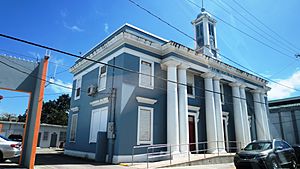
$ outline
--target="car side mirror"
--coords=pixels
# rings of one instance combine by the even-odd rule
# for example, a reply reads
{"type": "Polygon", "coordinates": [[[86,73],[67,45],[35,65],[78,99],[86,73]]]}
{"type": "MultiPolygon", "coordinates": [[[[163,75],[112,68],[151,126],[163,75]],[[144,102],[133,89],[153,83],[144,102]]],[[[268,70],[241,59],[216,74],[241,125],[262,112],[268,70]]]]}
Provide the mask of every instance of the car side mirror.
{"type": "Polygon", "coordinates": [[[277,146],[279,147],[276,147],[275,151],[276,149],[276,151],[279,150],[283,150],[283,147],[281,146],[277,146]]]}

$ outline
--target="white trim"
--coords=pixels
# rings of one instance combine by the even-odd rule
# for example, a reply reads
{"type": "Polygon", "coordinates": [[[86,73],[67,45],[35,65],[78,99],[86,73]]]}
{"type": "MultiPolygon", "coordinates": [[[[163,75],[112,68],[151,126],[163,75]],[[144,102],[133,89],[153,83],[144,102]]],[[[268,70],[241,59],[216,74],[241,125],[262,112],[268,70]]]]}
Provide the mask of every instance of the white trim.
{"type": "Polygon", "coordinates": [[[154,66],[155,66],[153,61],[148,60],[143,58],[140,58],[139,65],[139,87],[151,89],[154,89],[154,66]],[[141,70],[142,63],[143,61],[149,63],[151,66],[151,73],[150,77],[151,81],[151,85],[149,86],[145,85],[141,83],[141,76],[142,76],[144,75],[140,73],[142,73],[141,70]]]}
{"type": "Polygon", "coordinates": [[[195,111],[197,112],[200,111],[200,107],[188,105],[188,110],[195,111]]]}
{"type": "Polygon", "coordinates": [[[70,108],[71,111],[74,112],[78,112],[79,111],[79,107],[77,106],[75,107],[70,108]]]}
{"type": "MultiPolygon", "coordinates": [[[[156,63],[160,63],[161,61],[161,59],[159,59],[141,52],[136,51],[132,49],[124,47],[125,48],[122,48],[112,54],[101,60],[101,58],[99,61],[106,63],[111,60],[115,57],[116,57],[122,54],[123,53],[127,53],[146,60],[152,61],[156,63]]],[[[99,63],[95,63],[95,64],[86,69],[85,68],[81,68],[81,70],[84,69],[82,72],[74,76],[73,79],[74,80],[81,76],[83,76],[88,73],[99,67],[100,67],[101,64],[99,63]]],[[[88,64],[87,66],[89,66],[88,64]]]]}
{"type": "Polygon", "coordinates": [[[86,158],[93,160],[95,159],[95,153],[86,152],[80,151],[71,150],[65,149],[64,152],[65,155],[73,156],[77,157],[86,158]]]}
{"type": "Polygon", "coordinates": [[[224,138],[225,142],[225,149],[228,153],[230,149],[229,146],[229,139],[228,130],[229,116],[229,112],[222,112],[222,122],[225,122],[225,128],[223,130],[225,131],[223,131],[225,134],[226,138],[224,138]]]}
{"type": "MultiPolygon", "coordinates": [[[[106,111],[107,114],[108,112],[108,108],[107,106],[105,107],[100,108],[96,109],[93,109],[91,113],[90,126],[89,131],[90,129],[89,137],[89,143],[96,143],[97,141],[97,136],[96,134],[96,139],[95,141],[91,140],[92,132],[93,132],[95,131],[91,130],[92,129],[92,125],[98,126],[99,127],[97,131],[97,132],[101,131],[101,127],[102,123],[101,125],[102,112],[105,111],[106,111]],[[96,113],[98,112],[100,117],[99,121],[98,121],[94,124],[92,124],[92,120],[95,120],[95,116],[94,118],[93,115],[96,111],[96,113]]],[[[106,124],[104,125],[107,125],[107,120],[106,118],[106,124]]],[[[106,129],[107,131],[107,128],[106,129]]]]}
{"type": "Polygon", "coordinates": [[[138,115],[137,130],[137,145],[144,144],[153,144],[153,108],[141,106],[138,106],[138,115]],[[150,139],[152,140],[148,141],[140,141],[139,139],[140,119],[140,111],[141,109],[150,110],[151,114],[151,123],[150,121],[151,129],[151,134],[150,139]]]}
{"type": "MultiPolygon", "coordinates": [[[[195,128],[195,139],[196,143],[198,143],[198,118],[197,120],[198,116],[197,118],[197,113],[192,112],[188,112],[188,115],[193,116],[194,116],[195,128]]],[[[199,144],[196,144],[196,150],[199,150],[198,145],[199,144]]]]}
{"type": "Polygon", "coordinates": [[[225,99],[224,88],[224,84],[220,82],[220,92],[221,100],[221,104],[224,105],[225,103],[225,99]]]}
{"type": "Polygon", "coordinates": [[[147,104],[152,104],[152,105],[156,103],[157,101],[158,100],[143,97],[138,97],[140,96],[136,97],[137,102],[147,104]]]}
{"type": "Polygon", "coordinates": [[[82,87],[81,89],[82,85],[82,76],[78,76],[75,80],[75,90],[74,94],[75,92],[74,96],[74,100],[76,100],[80,99],[81,93],[82,87]],[[80,88],[79,95],[80,96],[76,96],[77,94],[77,89],[80,88]],[[78,80],[80,80],[80,83],[78,83],[78,80]]]}
{"type": "Polygon", "coordinates": [[[188,94],[188,97],[191,98],[195,98],[195,81],[194,76],[196,76],[192,73],[188,71],[187,72],[186,76],[187,78],[186,77],[187,83],[186,81],[187,86],[187,88],[190,83],[192,86],[192,93],[194,94],[190,95],[192,94],[188,94]]]}
{"type": "Polygon", "coordinates": [[[107,66],[105,65],[101,65],[99,66],[99,70],[98,74],[99,72],[98,77],[97,81],[98,80],[97,84],[98,82],[98,92],[102,91],[106,89],[107,79],[107,66]],[[100,84],[103,79],[105,82],[104,87],[100,88],[100,84]],[[104,74],[101,74],[101,71],[102,67],[106,67],[104,68],[106,69],[104,74]]]}
{"type": "Polygon", "coordinates": [[[109,102],[109,98],[107,97],[97,100],[95,100],[89,103],[91,106],[97,106],[108,103],[109,102]]]}
{"type": "Polygon", "coordinates": [[[71,120],[70,131],[69,142],[75,143],[76,141],[77,128],[78,124],[78,114],[76,113],[77,114],[72,114],[71,120]],[[71,140],[72,131],[73,123],[73,119],[74,121],[73,116],[77,116],[76,126],[74,130],[76,130],[73,132],[75,132],[74,136],[74,140],[71,140]]]}

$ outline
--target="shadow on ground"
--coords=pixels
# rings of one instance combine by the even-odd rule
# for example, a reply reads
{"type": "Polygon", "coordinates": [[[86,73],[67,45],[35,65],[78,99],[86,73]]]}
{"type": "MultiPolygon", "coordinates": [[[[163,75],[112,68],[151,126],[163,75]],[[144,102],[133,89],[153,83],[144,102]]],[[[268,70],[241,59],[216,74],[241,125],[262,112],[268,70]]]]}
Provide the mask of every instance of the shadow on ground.
{"type": "MultiPolygon", "coordinates": [[[[35,166],[44,165],[73,165],[87,164],[96,166],[100,165],[104,165],[104,163],[98,163],[92,160],[74,157],[68,156],[63,154],[63,152],[55,152],[57,153],[53,153],[45,154],[47,153],[41,154],[37,154],[36,157],[35,166]]],[[[19,158],[13,158],[15,159],[6,160],[5,162],[1,163],[0,164],[0,168],[21,168],[23,167],[19,167],[18,164],[19,158]]]]}

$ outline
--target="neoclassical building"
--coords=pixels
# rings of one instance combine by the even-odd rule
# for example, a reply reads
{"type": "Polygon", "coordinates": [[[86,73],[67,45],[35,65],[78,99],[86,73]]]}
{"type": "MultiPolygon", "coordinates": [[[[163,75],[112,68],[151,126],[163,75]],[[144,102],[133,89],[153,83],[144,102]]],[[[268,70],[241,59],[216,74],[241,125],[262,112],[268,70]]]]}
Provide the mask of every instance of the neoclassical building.
{"type": "MultiPolygon", "coordinates": [[[[104,156],[107,162],[123,162],[131,160],[132,146],[137,145],[168,144],[177,145],[208,141],[207,146],[209,153],[216,153],[218,147],[221,152],[229,151],[229,141],[238,141],[242,147],[253,140],[271,139],[268,122],[267,93],[268,89],[266,80],[222,62],[218,54],[216,27],[216,22],[207,11],[202,11],[192,23],[195,29],[195,50],[173,41],[167,40],[128,24],[124,25],[94,47],[83,56],[101,62],[101,63],[92,62],[84,59],[78,60],[70,70],[74,75],[72,99],[68,125],[67,140],[65,150],[65,154],[96,159],[104,156]]],[[[171,152],[185,152],[203,148],[200,144],[189,146],[173,146],[171,152]]]]}

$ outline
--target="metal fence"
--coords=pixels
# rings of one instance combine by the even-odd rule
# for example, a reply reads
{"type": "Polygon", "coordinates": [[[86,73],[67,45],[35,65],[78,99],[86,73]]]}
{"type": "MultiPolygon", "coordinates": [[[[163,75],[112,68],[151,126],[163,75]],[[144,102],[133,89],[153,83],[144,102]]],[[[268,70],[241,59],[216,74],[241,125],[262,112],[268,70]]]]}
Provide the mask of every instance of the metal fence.
{"type": "Polygon", "coordinates": [[[172,165],[172,162],[174,155],[182,155],[187,154],[187,158],[185,162],[191,162],[191,154],[203,154],[203,159],[207,159],[207,154],[211,154],[209,152],[213,150],[218,152],[216,152],[212,153],[218,155],[219,157],[222,152],[219,151],[222,150],[226,150],[227,153],[234,153],[239,151],[242,145],[241,142],[235,141],[212,141],[208,142],[201,142],[185,144],[172,145],[168,144],[143,145],[141,145],[133,146],[132,151],[132,165],[136,162],[147,162],[147,168],[149,168],[149,162],[156,161],[169,160],[169,165],[172,165]],[[218,146],[217,147],[211,148],[207,148],[209,143],[214,143],[218,146]],[[176,149],[176,150],[181,148],[186,150],[185,152],[181,151],[175,152],[172,150],[176,149]],[[225,145],[230,145],[228,146],[221,146],[220,148],[220,143],[225,143],[225,145]],[[191,145],[195,147],[195,150],[190,150],[191,145]],[[137,157],[139,157],[138,161],[137,157]]]}

